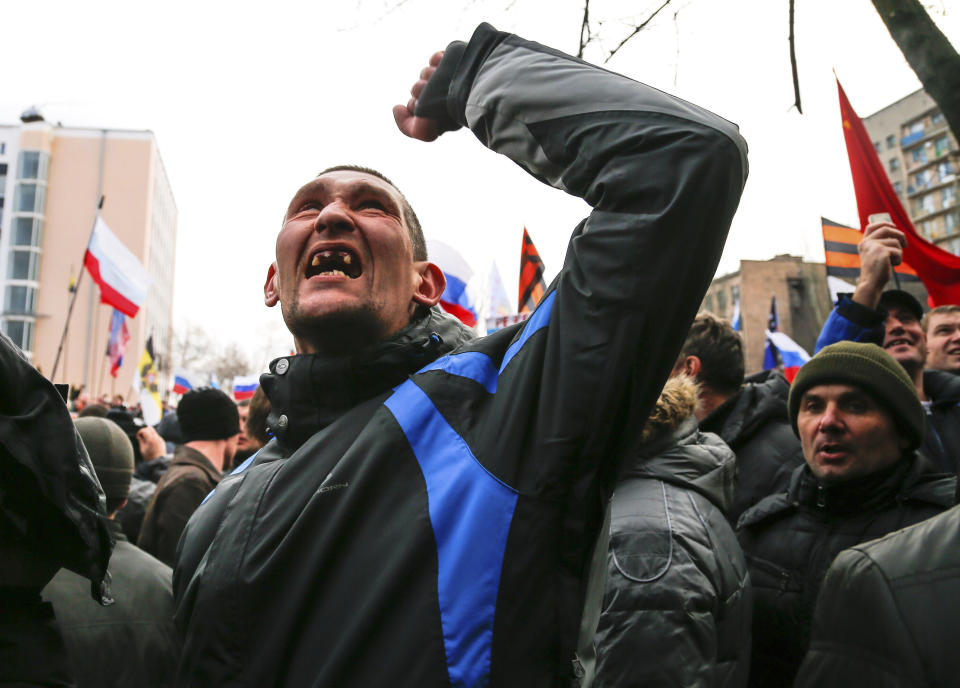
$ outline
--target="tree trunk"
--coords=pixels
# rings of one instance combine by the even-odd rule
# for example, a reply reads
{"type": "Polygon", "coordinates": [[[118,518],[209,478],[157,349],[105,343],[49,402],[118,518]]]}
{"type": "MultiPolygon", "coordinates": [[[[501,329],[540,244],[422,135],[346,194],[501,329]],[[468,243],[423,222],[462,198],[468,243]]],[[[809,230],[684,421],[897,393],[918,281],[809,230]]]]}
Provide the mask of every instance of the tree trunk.
{"type": "Polygon", "coordinates": [[[960,140],[960,56],[929,16],[918,0],[871,0],[887,28],[926,91],[940,107],[954,135],[960,140]]]}

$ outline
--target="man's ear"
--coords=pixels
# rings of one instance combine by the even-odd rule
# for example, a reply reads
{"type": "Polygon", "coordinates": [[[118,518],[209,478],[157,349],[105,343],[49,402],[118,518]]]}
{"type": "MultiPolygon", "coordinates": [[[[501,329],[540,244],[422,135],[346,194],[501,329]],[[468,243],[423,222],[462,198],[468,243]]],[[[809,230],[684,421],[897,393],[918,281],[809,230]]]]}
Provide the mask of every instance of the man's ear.
{"type": "Polygon", "coordinates": [[[417,272],[418,282],[413,297],[414,302],[430,308],[438,303],[446,287],[446,279],[441,269],[436,265],[427,261],[414,262],[414,267],[417,272]]]}
{"type": "Polygon", "coordinates": [[[694,355],[688,355],[680,362],[681,372],[689,377],[693,379],[697,379],[701,368],[701,361],[699,357],[694,355]]]}
{"type": "Polygon", "coordinates": [[[264,301],[267,307],[274,307],[279,301],[279,279],[277,271],[277,264],[275,262],[270,265],[264,287],[264,301]]]}

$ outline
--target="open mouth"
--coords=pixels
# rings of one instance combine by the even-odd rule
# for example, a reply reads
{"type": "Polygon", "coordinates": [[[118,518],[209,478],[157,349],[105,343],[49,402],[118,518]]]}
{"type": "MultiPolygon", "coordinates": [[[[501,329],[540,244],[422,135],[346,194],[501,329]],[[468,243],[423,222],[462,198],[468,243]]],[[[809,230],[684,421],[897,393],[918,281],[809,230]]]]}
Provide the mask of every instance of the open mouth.
{"type": "Polygon", "coordinates": [[[343,248],[321,250],[313,255],[307,268],[306,275],[308,279],[317,275],[340,276],[356,279],[362,274],[362,267],[359,258],[352,250],[343,248]]]}
{"type": "Polygon", "coordinates": [[[828,461],[835,461],[844,457],[847,453],[847,449],[844,445],[836,443],[826,443],[819,447],[818,452],[822,458],[828,461]]]}
{"type": "Polygon", "coordinates": [[[912,346],[913,344],[910,340],[903,338],[896,338],[898,339],[893,339],[886,343],[883,348],[887,349],[894,348],[900,346],[912,346]]]}

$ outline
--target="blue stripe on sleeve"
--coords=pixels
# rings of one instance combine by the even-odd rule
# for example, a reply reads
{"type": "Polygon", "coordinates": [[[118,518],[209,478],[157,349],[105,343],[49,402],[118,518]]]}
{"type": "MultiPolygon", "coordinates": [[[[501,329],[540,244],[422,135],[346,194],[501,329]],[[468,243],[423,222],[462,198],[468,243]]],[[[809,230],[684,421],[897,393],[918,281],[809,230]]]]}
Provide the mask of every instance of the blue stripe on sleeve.
{"type": "Polygon", "coordinates": [[[480,352],[465,352],[445,356],[424,367],[419,372],[425,372],[433,370],[442,370],[451,374],[469,378],[484,386],[489,393],[494,394],[497,388],[497,371],[489,356],[480,352]]]}
{"type": "Polygon", "coordinates": [[[527,320],[521,335],[507,350],[498,373],[503,373],[509,363],[512,359],[520,350],[532,335],[549,324],[556,292],[555,289],[539,304],[531,317],[527,320]]]}
{"type": "Polygon", "coordinates": [[[485,686],[489,683],[494,619],[501,571],[509,532],[517,501],[517,492],[493,476],[479,463],[466,443],[446,421],[426,394],[413,381],[407,381],[385,402],[406,435],[425,478],[430,518],[436,540],[438,557],[438,595],[449,678],[452,686],[463,687],[485,686]]]}

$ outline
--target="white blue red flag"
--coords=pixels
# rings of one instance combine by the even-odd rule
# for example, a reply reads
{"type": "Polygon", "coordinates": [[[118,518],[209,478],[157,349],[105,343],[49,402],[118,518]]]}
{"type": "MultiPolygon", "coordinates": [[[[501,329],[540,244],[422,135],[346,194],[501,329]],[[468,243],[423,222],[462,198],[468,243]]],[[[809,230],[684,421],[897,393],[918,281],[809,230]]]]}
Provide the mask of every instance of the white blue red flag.
{"type": "Polygon", "coordinates": [[[111,362],[110,375],[116,378],[121,365],[130,340],[130,336],[126,321],[126,316],[115,308],[112,313],[110,333],[109,336],[107,353],[111,362]]]}
{"type": "Polygon", "coordinates": [[[454,249],[445,243],[430,239],[428,243],[428,251],[431,261],[437,265],[444,273],[446,280],[446,288],[440,299],[440,306],[447,312],[453,315],[470,327],[474,327],[477,322],[477,302],[471,282],[473,271],[460,254],[454,249]]]}
{"type": "Polygon", "coordinates": [[[204,385],[198,383],[196,374],[187,371],[181,368],[177,368],[174,372],[174,381],[173,392],[177,394],[183,394],[204,385]]]}
{"type": "Polygon", "coordinates": [[[768,330],[766,334],[766,342],[764,370],[778,368],[778,360],[782,363],[784,375],[790,383],[794,380],[801,366],[812,358],[803,348],[782,332],[772,332],[768,330]]]}
{"type": "Polygon", "coordinates": [[[119,240],[102,219],[98,215],[84,258],[84,265],[92,277],[100,287],[101,303],[109,304],[130,318],[135,317],[141,305],[146,299],[151,278],[137,257],[119,240]]]}
{"type": "Polygon", "coordinates": [[[238,401],[249,399],[253,396],[259,386],[259,376],[235,376],[233,382],[233,395],[235,400],[238,401]]]}

